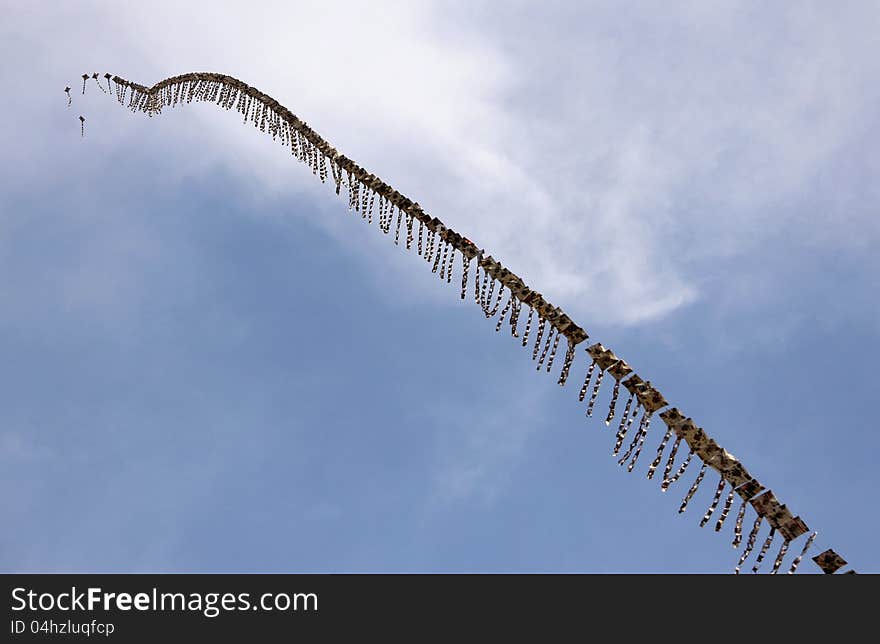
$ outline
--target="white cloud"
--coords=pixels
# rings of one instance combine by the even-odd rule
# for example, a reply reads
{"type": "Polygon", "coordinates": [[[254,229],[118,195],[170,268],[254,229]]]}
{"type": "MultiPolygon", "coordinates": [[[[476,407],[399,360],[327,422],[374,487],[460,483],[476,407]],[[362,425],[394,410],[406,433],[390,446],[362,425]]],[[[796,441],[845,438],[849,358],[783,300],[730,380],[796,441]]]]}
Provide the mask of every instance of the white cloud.
{"type": "MultiPolygon", "coordinates": [[[[880,70],[871,49],[873,9],[865,5],[776,8],[737,3],[669,3],[662,12],[633,9],[624,16],[614,3],[512,4],[499,13],[497,2],[455,7],[441,3],[266,3],[221,7],[209,2],[159,3],[139,5],[80,4],[76,10],[34,9],[17,18],[45,50],[30,63],[50,68],[22,70],[15,78],[75,79],[70,65],[111,71],[143,83],[190,70],[213,70],[232,74],[274,95],[344,152],[483,246],[555,302],[596,324],[637,323],[659,318],[700,297],[704,275],[719,270],[718,260],[740,257],[772,234],[816,236],[814,224],[831,230],[823,241],[874,238],[879,231],[860,194],[869,190],[865,167],[877,167],[877,152],[857,142],[869,132],[880,91],[880,70]],[[802,211],[803,194],[849,194],[831,204],[833,211],[802,211]],[[855,171],[839,185],[817,187],[816,179],[845,160],[855,171]],[[851,239],[852,226],[863,226],[864,233],[851,239]]],[[[233,123],[235,117],[204,105],[166,116],[163,127],[87,102],[95,135],[108,150],[156,146],[175,161],[157,181],[180,180],[220,165],[260,196],[275,199],[321,188],[276,145],[233,123]]],[[[350,236],[351,222],[328,216],[327,224],[342,240],[350,236]]],[[[344,205],[328,201],[328,212],[344,212],[344,205]]]]}

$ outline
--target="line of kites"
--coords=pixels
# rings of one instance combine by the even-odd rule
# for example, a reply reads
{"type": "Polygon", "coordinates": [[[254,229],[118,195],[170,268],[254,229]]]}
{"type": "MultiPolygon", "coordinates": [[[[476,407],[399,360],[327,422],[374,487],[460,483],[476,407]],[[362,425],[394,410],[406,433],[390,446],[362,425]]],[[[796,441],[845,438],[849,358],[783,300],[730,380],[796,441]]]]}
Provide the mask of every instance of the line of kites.
{"type": "MultiPolygon", "coordinates": [[[[488,320],[498,314],[496,332],[507,322],[512,336],[528,346],[534,330],[532,356],[539,370],[551,371],[561,338],[566,339],[566,350],[557,383],[565,386],[576,355],[575,347],[590,336],[567,315],[478,246],[425,212],[420,206],[337,151],[305,123],[271,97],[228,75],[196,72],[167,78],[148,88],[107,73],[105,90],[97,73],[82,75],[82,94],[92,79],[104,94],[115,94],[119,103],[150,116],[176,104],[205,101],[233,110],[291,150],[292,155],[309,166],[322,182],[332,181],[337,195],[346,188],[349,208],[371,224],[375,218],[381,231],[389,235],[394,227],[394,244],[403,243],[408,250],[414,247],[441,279],[451,284],[456,257],[460,259],[461,299],[467,298],[469,284],[473,284],[473,297],[488,320]],[[525,306],[529,309],[524,328],[518,325],[525,306]],[[473,279],[469,279],[473,262],[473,279]]],[[[759,532],[765,521],[770,527],[754,561],[752,572],[758,572],[777,533],[783,541],[770,571],[777,574],[792,542],[807,534],[799,553],[789,564],[788,573],[793,574],[818,535],[746,470],[742,463],[675,407],[670,407],[664,396],[611,350],[596,342],[585,349],[590,361],[578,400],[587,402],[586,415],[590,417],[606,374],[614,383],[605,425],[614,422],[622,387],[628,397],[618,421],[613,453],[631,473],[640,457],[653,416],[658,412],[666,428],[646,475],[651,480],[663,462],[661,488],[664,492],[683,475],[696,455],[702,464],[678,511],[683,514],[710,468],[720,476],[712,502],[700,521],[701,527],[707,525],[724,498],[714,529],[720,531],[730,513],[736,495],[740,498],[732,544],[736,549],[743,543],[743,526],[748,506],[756,514],[734,572],[738,573],[756,546],[759,532]],[[688,448],[685,458],[675,461],[683,444],[688,448]],[[622,450],[628,436],[630,440],[626,450],[622,450]]],[[[831,548],[811,558],[826,575],[837,572],[848,563],[831,548]]],[[[65,87],[69,108],[72,103],[71,87],[65,87]]],[[[80,116],[81,133],[84,137],[85,118],[80,116]]]]}

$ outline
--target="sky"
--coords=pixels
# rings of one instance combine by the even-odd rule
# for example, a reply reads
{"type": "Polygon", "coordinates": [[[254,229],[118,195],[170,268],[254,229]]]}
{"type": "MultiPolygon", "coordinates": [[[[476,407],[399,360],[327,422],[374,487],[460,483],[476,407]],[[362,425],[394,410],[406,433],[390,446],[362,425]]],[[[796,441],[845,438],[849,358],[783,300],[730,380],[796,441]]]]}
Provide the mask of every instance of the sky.
{"type": "MultiPolygon", "coordinates": [[[[880,172],[880,8],[876,3],[642,2],[398,2],[134,3],[3,2],[0,132],[0,398],[0,570],[10,572],[474,572],[714,573],[732,571],[740,552],[731,548],[732,519],[719,534],[698,525],[718,480],[710,473],[683,516],[677,510],[697,468],[665,493],[644,475],[663,430],[656,420],[632,474],[612,458],[613,434],[576,399],[587,366],[581,355],[564,389],[530,361],[530,353],[428,269],[423,261],[359,218],[276,143],[215,106],[193,104],[152,117],[131,113],[91,86],[81,95],[81,73],[109,72],[145,85],[192,70],[227,73],[273,96],[348,156],[491,253],[615,352],[734,455],[819,535],[810,555],[832,547],[860,572],[878,572],[876,476],[880,303],[878,299],[880,172]]],[[[607,384],[596,407],[607,409],[607,384]]]]}

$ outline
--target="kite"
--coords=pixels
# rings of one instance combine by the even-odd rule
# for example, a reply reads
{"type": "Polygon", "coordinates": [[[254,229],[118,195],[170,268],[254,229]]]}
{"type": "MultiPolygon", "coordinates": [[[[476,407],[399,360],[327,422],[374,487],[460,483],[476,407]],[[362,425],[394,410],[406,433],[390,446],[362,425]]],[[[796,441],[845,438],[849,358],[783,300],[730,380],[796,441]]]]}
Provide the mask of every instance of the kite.
{"type": "MultiPolygon", "coordinates": [[[[473,297],[487,319],[498,317],[494,329],[498,333],[507,322],[511,335],[527,348],[532,341],[531,356],[537,371],[551,372],[563,338],[566,346],[556,384],[564,387],[580,353],[576,349],[590,338],[585,330],[484,249],[429,214],[419,205],[338,151],[289,110],[269,96],[235,78],[224,74],[196,72],[170,77],[148,87],[106,73],[107,91],[101,84],[97,73],[82,75],[82,94],[90,77],[106,95],[114,94],[118,102],[133,111],[156,117],[166,108],[194,101],[215,103],[221,108],[238,112],[246,123],[251,122],[261,133],[268,133],[324,183],[330,182],[338,196],[345,192],[350,210],[389,236],[393,227],[395,245],[400,245],[402,228],[405,250],[415,249],[442,281],[452,284],[457,263],[461,280],[460,299],[467,299],[469,287],[473,288],[473,297]],[[519,323],[524,307],[529,307],[521,337],[519,323]]],[[[738,459],[715,442],[702,428],[675,407],[648,381],[636,373],[631,365],[598,342],[586,347],[586,374],[577,399],[586,403],[585,415],[591,418],[606,372],[614,382],[609,407],[603,421],[609,427],[615,420],[622,385],[628,395],[618,422],[612,454],[617,457],[629,435],[631,441],[617,463],[632,473],[647,441],[653,417],[657,413],[666,427],[646,474],[650,481],[666,457],[660,488],[664,493],[685,474],[694,457],[700,461],[700,469],[682,500],[678,513],[684,513],[710,469],[719,477],[711,505],[701,517],[700,527],[708,524],[724,497],[724,504],[713,529],[720,533],[737,495],[741,499],[733,531],[733,548],[739,548],[743,540],[743,526],[750,506],[755,518],[734,572],[738,573],[755,548],[762,525],[766,522],[770,528],[751,569],[757,574],[777,535],[783,540],[770,572],[777,574],[792,543],[808,532],[799,554],[791,563],[787,572],[793,575],[817,536],[799,516],[795,516],[772,492],[750,474],[738,459]],[[677,455],[686,444],[688,452],[676,469],[677,455]]],[[[811,558],[824,573],[833,574],[848,563],[831,549],[811,558]]],[[[82,137],[85,119],[80,115],[82,137]]],[[[65,88],[70,106],[70,87],[65,88]]]]}

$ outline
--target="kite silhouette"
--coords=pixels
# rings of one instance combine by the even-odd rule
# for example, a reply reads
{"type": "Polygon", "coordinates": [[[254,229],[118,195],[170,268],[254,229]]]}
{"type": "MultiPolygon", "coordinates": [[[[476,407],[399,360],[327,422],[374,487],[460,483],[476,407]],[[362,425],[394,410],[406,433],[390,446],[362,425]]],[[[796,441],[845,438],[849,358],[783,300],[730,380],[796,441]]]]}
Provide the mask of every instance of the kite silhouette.
{"type": "MultiPolygon", "coordinates": [[[[306,164],[322,183],[331,181],[337,195],[346,194],[349,208],[389,236],[394,228],[394,243],[416,251],[442,280],[452,284],[456,263],[460,273],[460,299],[472,296],[488,320],[497,316],[496,333],[506,324],[524,348],[532,343],[531,357],[538,371],[552,372],[561,340],[566,342],[556,383],[564,387],[579,356],[584,356],[586,374],[577,399],[586,403],[586,417],[593,417],[595,403],[606,373],[614,382],[605,424],[616,428],[613,456],[631,473],[639,460],[655,414],[663,421],[663,434],[645,476],[651,481],[663,463],[660,490],[665,492],[684,475],[694,461],[700,461],[699,471],[683,498],[678,512],[683,514],[710,469],[719,478],[712,501],[700,520],[700,527],[707,526],[721,505],[713,530],[720,533],[738,496],[740,501],[734,522],[732,545],[736,549],[745,544],[734,570],[737,574],[755,550],[760,529],[765,521],[771,527],[755,558],[751,572],[758,572],[777,535],[783,540],[769,572],[777,574],[792,543],[801,540],[799,553],[788,566],[788,574],[794,574],[818,535],[748,471],[742,462],[708,435],[695,421],[671,405],[649,380],[637,375],[628,363],[600,343],[592,343],[579,353],[576,347],[588,344],[589,334],[571,318],[471,240],[447,226],[376,176],[343,155],[289,110],[268,95],[226,74],[197,72],[170,77],[148,87],[106,73],[107,91],[101,86],[97,73],[82,75],[84,95],[89,78],[133,112],[156,116],[165,108],[195,101],[215,103],[223,109],[235,111],[287,148],[296,159],[306,164]],[[750,510],[754,517],[745,540],[743,528],[750,510]],[[621,388],[627,393],[622,413],[617,414],[621,388]],[[525,306],[529,310],[520,331],[525,306]],[[676,461],[685,447],[688,453],[676,461]]],[[[831,548],[811,558],[825,574],[835,573],[848,563],[831,548]]],[[[71,104],[70,87],[64,89],[71,104]]],[[[84,116],[79,117],[84,136],[84,116]]]]}

